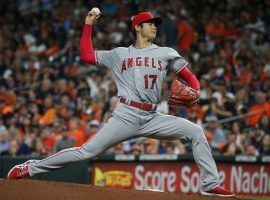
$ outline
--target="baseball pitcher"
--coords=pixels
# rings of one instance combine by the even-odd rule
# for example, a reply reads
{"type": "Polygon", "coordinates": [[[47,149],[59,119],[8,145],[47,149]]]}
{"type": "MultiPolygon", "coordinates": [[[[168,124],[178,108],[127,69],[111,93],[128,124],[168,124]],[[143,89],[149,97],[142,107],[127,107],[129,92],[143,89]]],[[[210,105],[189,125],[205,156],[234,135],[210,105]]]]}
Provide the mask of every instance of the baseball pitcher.
{"type": "Polygon", "coordinates": [[[220,186],[218,171],[209,146],[201,127],[185,119],[156,112],[157,105],[160,98],[163,82],[169,69],[174,72],[178,80],[173,81],[170,91],[170,97],[168,101],[170,105],[178,105],[191,106],[199,99],[200,87],[198,80],[187,68],[188,63],[172,48],[156,46],[153,42],[157,33],[157,26],[162,23],[162,18],[158,17],[153,17],[151,13],[147,12],[141,12],[132,19],[132,30],[136,35],[136,42],[128,47],[121,47],[113,49],[109,51],[94,51],[93,45],[91,39],[93,26],[101,14],[98,8],[93,8],[86,17],[80,44],[81,59],[86,63],[93,64],[99,67],[105,67],[112,71],[113,78],[118,89],[118,94],[119,100],[111,118],[108,121],[92,138],[80,147],[66,149],[59,152],[42,160],[30,160],[20,165],[13,167],[8,174],[7,178],[12,179],[26,178],[38,174],[48,172],[65,167],[76,162],[94,158],[104,151],[120,142],[134,138],[141,137],[145,137],[163,139],[167,140],[172,139],[185,139],[190,141],[195,161],[200,169],[201,177],[201,193],[205,195],[230,197],[235,195],[220,186]],[[179,80],[184,80],[187,85],[182,84],[179,80]]]}

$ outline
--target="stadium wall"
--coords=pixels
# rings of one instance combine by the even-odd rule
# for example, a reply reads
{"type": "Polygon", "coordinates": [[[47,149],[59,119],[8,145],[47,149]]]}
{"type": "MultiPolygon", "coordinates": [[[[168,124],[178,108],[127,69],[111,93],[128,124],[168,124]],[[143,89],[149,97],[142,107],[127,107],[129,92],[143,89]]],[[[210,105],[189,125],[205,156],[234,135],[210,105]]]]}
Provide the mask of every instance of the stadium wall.
{"type": "MultiPolygon", "coordinates": [[[[199,192],[199,171],[191,155],[127,155],[119,155],[115,156],[102,156],[93,161],[87,162],[81,162],[61,170],[36,176],[33,178],[46,180],[92,184],[98,186],[117,187],[142,190],[155,190],[169,192],[194,194],[199,192]]],[[[222,186],[226,187],[238,195],[247,196],[270,196],[270,156],[234,156],[230,157],[218,156],[214,156],[217,163],[222,186]]],[[[16,164],[21,163],[29,159],[24,157],[0,157],[0,177],[5,177],[9,169],[16,164]]]]}

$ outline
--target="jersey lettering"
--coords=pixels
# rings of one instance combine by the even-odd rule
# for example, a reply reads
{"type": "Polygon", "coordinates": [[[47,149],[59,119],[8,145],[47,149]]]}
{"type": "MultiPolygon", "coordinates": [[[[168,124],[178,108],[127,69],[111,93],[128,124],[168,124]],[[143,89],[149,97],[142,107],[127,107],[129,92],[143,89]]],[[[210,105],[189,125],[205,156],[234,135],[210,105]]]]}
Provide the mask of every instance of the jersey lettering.
{"type": "Polygon", "coordinates": [[[134,67],[132,66],[138,67],[142,67],[142,66],[146,67],[150,67],[154,69],[159,69],[157,70],[162,71],[163,69],[162,60],[157,59],[149,57],[135,57],[135,63],[133,58],[128,58],[123,60],[122,62],[121,73],[129,68],[134,67]]]}
{"type": "Polygon", "coordinates": [[[123,60],[122,62],[121,73],[124,73],[122,72],[126,70],[126,60],[123,60]]]}
{"type": "Polygon", "coordinates": [[[141,67],[139,66],[143,66],[142,65],[141,57],[136,57],[136,66],[141,67]]]}
{"type": "Polygon", "coordinates": [[[133,58],[128,58],[128,68],[132,67],[133,63],[133,58]]]}
{"type": "Polygon", "coordinates": [[[149,67],[149,57],[145,57],[144,59],[144,63],[145,67],[149,67]]]}
{"type": "Polygon", "coordinates": [[[158,70],[161,71],[162,71],[162,61],[160,60],[158,60],[158,67],[159,65],[158,70]]]}
{"type": "Polygon", "coordinates": [[[152,68],[156,68],[155,63],[155,59],[154,58],[150,59],[152,60],[152,64],[151,62],[152,65],[152,68]]]}

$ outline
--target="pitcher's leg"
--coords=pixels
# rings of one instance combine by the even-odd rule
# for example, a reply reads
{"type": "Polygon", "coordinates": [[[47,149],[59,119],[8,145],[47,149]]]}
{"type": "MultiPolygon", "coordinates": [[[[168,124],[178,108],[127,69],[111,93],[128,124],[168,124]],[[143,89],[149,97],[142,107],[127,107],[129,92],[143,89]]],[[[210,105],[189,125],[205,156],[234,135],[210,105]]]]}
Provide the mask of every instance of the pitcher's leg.
{"type": "Polygon", "coordinates": [[[197,126],[199,127],[194,127],[194,131],[192,135],[192,139],[191,144],[193,155],[195,161],[200,170],[201,178],[201,187],[202,191],[207,191],[214,188],[220,184],[219,179],[219,175],[218,173],[216,164],[212,156],[210,147],[209,146],[208,142],[201,127],[197,126]]]}
{"type": "Polygon", "coordinates": [[[114,145],[125,140],[138,136],[138,126],[124,123],[115,116],[113,116],[104,127],[100,130],[86,143],[80,147],[71,148],[63,150],[57,153],[42,160],[35,160],[29,164],[29,171],[30,177],[37,174],[51,171],[65,167],[73,163],[84,160],[91,159],[97,156],[105,150],[114,145]]]}
{"type": "Polygon", "coordinates": [[[173,116],[165,115],[157,113],[154,118],[147,123],[143,126],[142,133],[145,133],[147,137],[150,137],[162,139],[177,139],[182,138],[190,140],[194,158],[196,163],[199,168],[201,176],[201,187],[202,191],[207,191],[216,187],[219,183],[219,177],[216,165],[211,153],[210,147],[204,134],[203,129],[199,126],[185,119],[173,116]]]}

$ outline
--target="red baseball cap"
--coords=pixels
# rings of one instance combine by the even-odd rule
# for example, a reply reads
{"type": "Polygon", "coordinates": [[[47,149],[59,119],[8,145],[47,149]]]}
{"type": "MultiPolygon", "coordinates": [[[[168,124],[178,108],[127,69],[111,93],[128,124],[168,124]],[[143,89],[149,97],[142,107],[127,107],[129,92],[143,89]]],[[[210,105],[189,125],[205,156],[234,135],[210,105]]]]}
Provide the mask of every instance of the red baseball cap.
{"type": "Polygon", "coordinates": [[[141,23],[149,21],[154,21],[154,22],[156,25],[157,26],[161,24],[163,20],[161,17],[153,17],[151,13],[149,12],[142,12],[133,17],[132,22],[132,27],[131,27],[133,31],[135,29],[135,25],[141,24],[141,23]]]}

